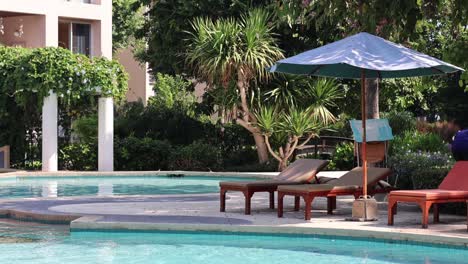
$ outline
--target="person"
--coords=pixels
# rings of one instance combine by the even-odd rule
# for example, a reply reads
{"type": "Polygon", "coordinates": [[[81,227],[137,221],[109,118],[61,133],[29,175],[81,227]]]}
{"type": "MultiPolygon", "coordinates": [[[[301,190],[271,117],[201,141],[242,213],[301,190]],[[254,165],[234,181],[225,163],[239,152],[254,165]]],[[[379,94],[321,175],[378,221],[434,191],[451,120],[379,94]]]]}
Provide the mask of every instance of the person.
{"type": "Polygon", "coordinates": [[[457,132],[454,138],[452,145],[452,152],[455,159],[455,160],[459,161],[464,160],[468,160],[468,129],[464,129],[466,130],[461,130],[457,132]]]}

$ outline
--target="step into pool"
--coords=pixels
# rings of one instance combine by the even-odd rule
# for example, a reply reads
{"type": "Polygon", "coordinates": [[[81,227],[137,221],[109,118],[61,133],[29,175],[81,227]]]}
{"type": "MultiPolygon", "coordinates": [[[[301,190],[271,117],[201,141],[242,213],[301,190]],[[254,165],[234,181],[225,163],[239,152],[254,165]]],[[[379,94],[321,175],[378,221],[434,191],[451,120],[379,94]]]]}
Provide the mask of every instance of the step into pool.
{"type": "Polygon", "coordinates": [[[80,263],[128,263],[201,264],[247,264],[251,263],[256,264],[266,263],[271,264],[321,263],[348,264],[358,263],[375,264],[405,263],[412,264],[440,264],[444,263],[456,264],[467,263],[468,250],[461,248],[437,247],[426,245],[419,245],[358,240],[347,238],[295,236],[257,235],[214,233],[185,233],[163,232],[148,233],[114,232],[68,232],[58,227],[50,227],[40,226],[36,227],[6,224],[0,224],[0,262],[5,263],[65,263],[69,264],[80,263]]]}
{"type": "Polygon", "coordinates": [[[94,176],[34,177],[21,177],[0,179],[0,199],[17,198],[46,197],[89,196],[131,195],[148,195],[171,194],[190,194],[213,193],[218,192],[218,182],[223,181],[255,180],[254,178],[234,177],[200,176],[159,176],[94,176]]]}

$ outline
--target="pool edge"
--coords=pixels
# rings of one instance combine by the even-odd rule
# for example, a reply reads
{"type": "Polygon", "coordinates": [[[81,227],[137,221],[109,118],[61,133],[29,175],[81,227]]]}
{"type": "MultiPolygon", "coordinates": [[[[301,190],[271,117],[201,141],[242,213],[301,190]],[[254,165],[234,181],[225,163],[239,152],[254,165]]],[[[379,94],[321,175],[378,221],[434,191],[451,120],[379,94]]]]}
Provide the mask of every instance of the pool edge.
{"type": "Polygon", "coordinates": [[[84,217],[71,221],[70,226],[70,232],[88,231],[147,232],[167,231],[182,232],[209,232],[242,233],[268,234],[277,235],[310,235],[327,236],[373,240],[384,240],[399,243],[419,243],[437,246],[452,246],[468,248],[468,238],[422,234],[399,232],[378,231],[335,228],[305,227],[283,226],[236,225],[210,224],[183,224],[161,223],[123,222],[97,222],[101,217],[84,217]]]}

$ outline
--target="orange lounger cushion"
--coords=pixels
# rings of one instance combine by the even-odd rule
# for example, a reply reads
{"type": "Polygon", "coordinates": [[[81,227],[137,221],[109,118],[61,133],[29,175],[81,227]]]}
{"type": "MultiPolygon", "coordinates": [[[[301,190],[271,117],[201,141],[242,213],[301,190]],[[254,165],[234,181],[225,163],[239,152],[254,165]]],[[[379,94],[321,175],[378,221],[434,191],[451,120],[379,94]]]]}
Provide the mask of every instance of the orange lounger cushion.
{"type": "Polygon", "coordinates": [[[437,189],[428,189],[424,190],[402,190],[389,192],[391,196],[402,196],[409,197],[422,198],[430,200],[441,199],[460,199],[467,198],[468,200],[468,191],[445,190],[437,189]]]}

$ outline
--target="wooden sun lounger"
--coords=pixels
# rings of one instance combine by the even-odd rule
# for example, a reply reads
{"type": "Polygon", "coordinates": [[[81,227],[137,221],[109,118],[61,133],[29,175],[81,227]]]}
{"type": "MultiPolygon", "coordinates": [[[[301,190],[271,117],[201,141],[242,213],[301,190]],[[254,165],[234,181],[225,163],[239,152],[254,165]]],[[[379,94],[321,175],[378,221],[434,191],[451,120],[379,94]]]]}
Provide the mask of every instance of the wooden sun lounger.
{"type": "Polygon", "coordinates": [[[398,202],[405,202],[416,203],[421,207],[422,213],[422,228],[428,228],[428,221],[429,211],[432,205],[433,207],[434,224],[435,223],[439,222],[439,215],[438,204],[443,203],[463,202],[464,204],[468,199],[468,161],[459,161],[454,166],[439,186],[438,189],[414,190],[402,190],[390,192],[388,200],[388,225],[394,225],[394,215],[396,214],[398,202]]]}
{"type": "Polygon", "coordinates": [[[269,192],[270,198],[269,205],[271,209],[274,209],[274,193],[279,185],[294,185],[317,182],[316,174],[328,165],[328,161],[312,159],[299,159],[291,164],[274,179],[272,180],[248,181],[244,181],[220,182],[220,211],[225,213],[226,201],[226,193],[229,191],[238,191],[243,193],[245,197],[245,214],[248,215],[251,213],[251,199],[254,193],[259,192],[269,192]]]}
{"type": "MultiPolygon", "coordinates": [[[[315,197],[327,197],[328,201],[327,206],[327,213],[332,214],[334,209],[336,209],[336,196],[352,195],[356,198],[362,195],[362,175],[363,171],[361,167],[357,167],[347,173],[341,177],[334,181],[329,182],[326,184],[292,186],[278,186],[278,217],[283,217],[283,204],[284,196],[288,195],[295,196],[295,205],[294,210],[299,211],[299,198],[302,197],[305,203],[305,220],[311,220],[311,209],[312,203],[315,197]]],[[[390,176],[393,172],[387,168],[368,168],[368,185],[369,195],[373,195],[376,193],[374,190],[379,181],[390,176]]]]}

